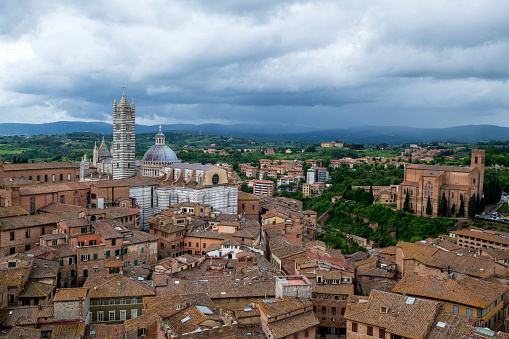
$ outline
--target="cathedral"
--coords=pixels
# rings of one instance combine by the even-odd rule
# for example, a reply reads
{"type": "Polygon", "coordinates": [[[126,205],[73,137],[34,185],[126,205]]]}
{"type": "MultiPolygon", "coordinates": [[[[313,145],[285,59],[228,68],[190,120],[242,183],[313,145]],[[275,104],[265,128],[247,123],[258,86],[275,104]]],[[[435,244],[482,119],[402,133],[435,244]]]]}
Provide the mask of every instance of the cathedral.
{"type": "MultiPolygon", "coordinates": [[[[147,150],[140,162],[135,159],[135,108],[134,99],[130,106],[124,92],[118,106],[115,98],[113,106],[113,142],[109,151],[103,139],[99,148],[94,147],[92,163],[85,155],[81,163],[81,181],[97,181],[97,188],[109,188],[112,194],[111,198],[104,198],[114,205],[119,201],[126,198],[135,198],[136,206],[140,211],[140,221],[142,228],[148,228],[148,222],[153,215],[167,208],[171,205],[186,202],[206,204],[223,213],[237,214],[238,186],[228,178],[227,171],[223,168],[211,165],[181,163],[172,149],[165,144],[165,135],[161,132],[161,125],[158,132],[155,136],[155,144],[147,150]]],[[[98,200],[102,198],[97,193],[95,198],[90,202],[97,206],[101,205],[98,200]]]]}
{"type": "Polygon", "coordinates": [[[421,216],[426,214],[426,208],[429,197],[432,209],[432,216],[438,216],[438,212],[440,204],[441,198],[445,196],[448,207],[448,211],[452,214],[458,211],[462,200],[464,201],[465,215],[468,215],[468,203],[473,194],[481,197],[483,193],[485,154],[485,150],[472,150],[471,166],[467,167],[439,166],[433,165],[413,164],[406,166],[404,176],[404,181],[398,186],[397,209],[403,209],[407,193],[409,197],[409,208],[415,211],[415,214],[421,216]]]}

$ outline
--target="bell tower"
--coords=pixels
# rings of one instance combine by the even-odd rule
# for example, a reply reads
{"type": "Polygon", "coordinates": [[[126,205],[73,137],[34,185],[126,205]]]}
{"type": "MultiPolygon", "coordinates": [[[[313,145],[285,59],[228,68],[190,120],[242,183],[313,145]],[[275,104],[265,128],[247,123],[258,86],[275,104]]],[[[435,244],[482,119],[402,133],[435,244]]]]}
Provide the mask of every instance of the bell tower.
{"type": "Polygon", "coordinates": [[[129,177],[134,176],[136,172],[135,165],[135,109],[134,98],[131,105],[129,105],[124,92],[118,106],[115,99],[113,105],[113,141],[112,145],[113,161],[113,179],[123,179],[129,177]]]}
{"type": "Polygon", "coordinates": [[[474,168],[478,168],[480,173],[478,185],[479,186],[479,190],[478,194],[483,194],[484,173],[485,165],[485,150],[477,149],[472,149],[471,160],[471,167],[474,168]]]}

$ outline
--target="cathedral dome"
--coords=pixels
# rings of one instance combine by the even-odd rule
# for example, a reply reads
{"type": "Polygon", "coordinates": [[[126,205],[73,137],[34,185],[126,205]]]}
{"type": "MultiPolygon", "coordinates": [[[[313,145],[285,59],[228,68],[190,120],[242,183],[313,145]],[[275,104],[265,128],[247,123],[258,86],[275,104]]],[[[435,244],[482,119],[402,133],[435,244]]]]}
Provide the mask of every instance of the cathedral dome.
{"type": "Polygon", "coordinates": [[[171,148],[165,145],[165,137],[161,130],[161,124],[159,127],[159,131],[156,135],[155,140],[156,140],[155,145],[150,148],[145,154],[142,161],[146,164],[162,164],[167,165],[176,162],[180,162],[174,152],[171,148]]]}
{"type": "Polygon", "coordinates": [[[142,161],[145,163],[168,163],[179,162],[176,155],[173,150],[169,147],[165,145],[156,144],[149,149],[145,154],[142,161]]]}

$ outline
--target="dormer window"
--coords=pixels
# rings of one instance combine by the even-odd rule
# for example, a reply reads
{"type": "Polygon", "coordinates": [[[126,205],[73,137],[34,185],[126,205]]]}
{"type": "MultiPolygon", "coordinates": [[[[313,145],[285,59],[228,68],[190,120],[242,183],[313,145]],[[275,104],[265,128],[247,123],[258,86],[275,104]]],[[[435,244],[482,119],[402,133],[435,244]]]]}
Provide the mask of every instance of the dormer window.
{"type": "Polygon", "coordinates": [[[381,309],[381,313],[388,313],[389,307],[385,306],[381,306],[380,311],[381,309]]]}

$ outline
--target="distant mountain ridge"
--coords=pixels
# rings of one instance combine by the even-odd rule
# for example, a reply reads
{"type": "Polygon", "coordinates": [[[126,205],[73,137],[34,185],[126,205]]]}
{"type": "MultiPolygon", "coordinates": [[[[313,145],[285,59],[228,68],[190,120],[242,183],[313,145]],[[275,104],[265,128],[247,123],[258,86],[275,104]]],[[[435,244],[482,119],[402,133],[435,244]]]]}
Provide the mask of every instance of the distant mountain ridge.
{"type": "MultiPolygon", "coordinates": [[[[298,141],[317,142],[339,140],[347,142],[374,144],[384,142],[390,144],[442,141],[474,142],[496,140],[502,141],[509,140],[509,128],[493,125],[470,125],[441,128],[420,128],[397,126],[361,126],[349,128],[342,128],[323,130],[310,130],[304,126],[264,124],[258,125],[242,125],[202,124],[198,125],[188,124],[170,124],[162,126],[163,131],[189,131],[245,137],[249,138],[279,141],[298,141]]],[[[112,134],[112,125],[104,122],[76,122],[62,121],[42,124],[0,123],[0,136],[15,135],[62,134],[72,132],[92,132],[102,134],[112,134]]],[[[136,133],[142,133],[157,132],[159,126],[136,125],[136,133]]]]}

